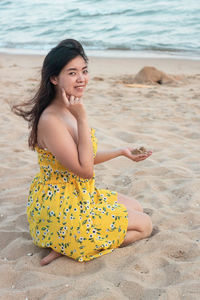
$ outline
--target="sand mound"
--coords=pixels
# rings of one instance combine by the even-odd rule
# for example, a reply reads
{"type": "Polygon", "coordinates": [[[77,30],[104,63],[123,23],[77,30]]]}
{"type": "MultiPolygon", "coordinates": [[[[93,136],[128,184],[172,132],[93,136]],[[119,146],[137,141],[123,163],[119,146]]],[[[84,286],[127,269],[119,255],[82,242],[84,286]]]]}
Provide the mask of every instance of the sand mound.
{"type": "Polygon", "coordinates": [[[121,79],[117,81],[117,83],[121,83],[128,87],[143,88],[151,88],[153,84],[154,85],[164,85],[175,86],[188,83],[188,81],[184,75],[174,75],[168,74],[162,71],[157,69],[156,67],[150,66],[144,66],[135,76],[133,75],[124,75],[119,78],[121,79]]]}
{"type": "Polygon", "coordinates": [[[179,76],[175,76],[169,75],[159,70],[154,67],[150,66],[146,66],[140,70],[136,75],[133,80],[134,83],[138,83],[145,84],[143,83],[154,84],[168,84],[177,83],[182,78],[179,76]]]}

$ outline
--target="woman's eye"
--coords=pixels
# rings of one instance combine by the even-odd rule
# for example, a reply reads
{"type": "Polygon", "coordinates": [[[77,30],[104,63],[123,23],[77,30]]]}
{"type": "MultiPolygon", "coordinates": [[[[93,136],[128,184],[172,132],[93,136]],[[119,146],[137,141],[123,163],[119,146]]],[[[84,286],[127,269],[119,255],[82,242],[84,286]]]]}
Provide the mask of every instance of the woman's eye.
{"type": "Polygon", "coordinates": [[[83,72],[84,74],[88,74],[89,71],[88,70],[84,70],[83,72]]]}
{"type": "Polygon", "coordinates": [[[76,73],[75,72],[71,72],[68,74],[74,76],[76,73]]]}

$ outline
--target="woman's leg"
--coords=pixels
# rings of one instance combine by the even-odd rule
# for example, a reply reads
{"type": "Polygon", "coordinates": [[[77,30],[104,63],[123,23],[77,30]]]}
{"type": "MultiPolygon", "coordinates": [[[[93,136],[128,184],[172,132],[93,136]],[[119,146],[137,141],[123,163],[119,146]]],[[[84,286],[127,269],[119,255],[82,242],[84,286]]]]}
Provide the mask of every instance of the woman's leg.
{"type": "Polygon", "coordinates": [[[48,264],[57,258],[63,255],[59,253],[58,253],[53,250],[51,250],[51,252],[40,261],[40,265],[43,266],[48,264]]]}
{"type": "Polygon", "coordinates": [[[120,247],[126,246],[138,240],[149,237],[151,235],[152,231],[152,223],[150,218],[147,214],[140,212],[136,211],[132,211],[128,209],[127,208],[128,214],[128,223],[127,232],[124,240],[120,247]]]}
{"type": "Polygon", "coordinates": [[[143,213],[143,210],[141,206],[138,201],[130,198],[122,194],[118,193],[118,202],[124,204],[127,209],[128,213],[128,226],[126,235],[124,240],[120,247],[126,246],[136,241],[147,237],[151,235],[152,231],[152,223],[150,218],[147,214],[143,213]]]}
{"type": "Polygon", "coordinates": [[[139,202],[133,198],[131,198],[127,196],[123,195],[125,194],[118,193],[118,202],[125,205],[126,208],[132,210],[136,211],[143,212],[143,209],[139,202]]]}

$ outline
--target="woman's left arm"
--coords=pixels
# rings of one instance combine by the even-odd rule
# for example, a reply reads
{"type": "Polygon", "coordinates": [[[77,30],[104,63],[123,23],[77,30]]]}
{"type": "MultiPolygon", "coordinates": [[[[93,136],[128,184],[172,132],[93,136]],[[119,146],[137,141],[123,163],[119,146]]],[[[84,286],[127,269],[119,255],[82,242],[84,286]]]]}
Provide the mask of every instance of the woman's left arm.
{"type": "Polygon", "coordinates": [[[115,150],[102,151],[98,151],[96,155],[94,160],[94,164],[104,163],[102,162],[104,162],[120,156],[122,155],[122,149],[113,149],[115,150]]]}
{"type": "Polygon", "coordinates": [[[136,162],[142,161],[143,160],[149,157],[152,153],[151,151],[146,152],[148,153],[142,154],[136,154],[138,155],[132,154],[132,151],[136,148],[131,147],[127,147],[125,148],[120,148],[112,150],[106,151],[98,151],[94,160],[94,164],[98,164],[112,159],[120,156],[124,156],[136,162]]]}

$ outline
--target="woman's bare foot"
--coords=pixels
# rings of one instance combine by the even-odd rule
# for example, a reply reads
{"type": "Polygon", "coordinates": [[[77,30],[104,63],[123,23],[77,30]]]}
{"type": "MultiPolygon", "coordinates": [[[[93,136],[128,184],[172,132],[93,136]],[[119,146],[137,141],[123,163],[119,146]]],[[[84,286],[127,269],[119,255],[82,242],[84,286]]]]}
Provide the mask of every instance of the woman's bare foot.
{"type": "Polygon", "coordinates": [[[53,250],[51,252],[40,261],[40,265],[43,266],[48,264],[59,257],[63,255],[59,253],[58,253],[53,250]]]}

